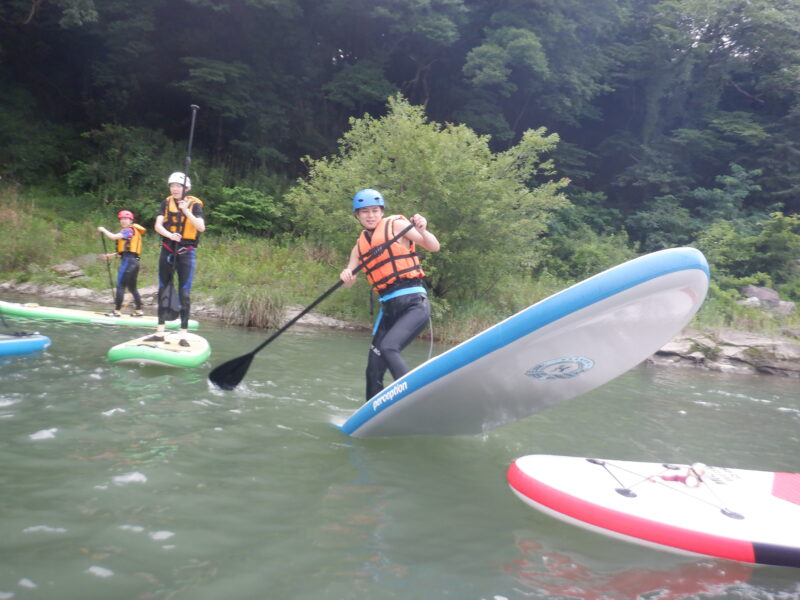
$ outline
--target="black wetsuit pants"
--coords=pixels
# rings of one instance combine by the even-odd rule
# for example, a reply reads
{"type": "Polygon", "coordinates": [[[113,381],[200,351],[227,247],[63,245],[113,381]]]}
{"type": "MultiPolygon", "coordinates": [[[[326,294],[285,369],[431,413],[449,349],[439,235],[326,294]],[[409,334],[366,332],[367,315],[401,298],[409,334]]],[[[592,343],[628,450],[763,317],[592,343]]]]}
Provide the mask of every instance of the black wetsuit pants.
{"type": "Polygon", "coordinates": [[[171,252],[162,246],[159,261],[158,275],[159,281],[158,301],[159,308],[158,323],[163,324],[166,320],[162,312],[162,296],[168,284],[173,281],[174,273],[177,272],[179,298],[181,307],[180,311],[181,329],[188,329],[191,302],[190,295],[196,264],[196,248],[190,247],[183,249],[176,253],[171,252]]]}
{"type": "Polygon", "coordinates": [[[396,297],[383,303],[381,320],[373,337],[366,369],[366,395],[367,401],[384,388],[383,381],[386,370],[390,371],[395,380],[404,375],[409,370],[400,353],[409,343],[423,331],[430,318],[430,305],[425,294],[413,293],[396,297]]]}
{"type": "Polygon", "coordinates": [[[137,288],[137,282],[139,270],[139,257],[132,253],[125,252],[121,257],[121,260],[117,275],[115,298],[115,310],[120,312],[123,302],[125,290],[129,291],[132,295],[135,307],[139,311],[142,307],[141,297],[137,288]]]}

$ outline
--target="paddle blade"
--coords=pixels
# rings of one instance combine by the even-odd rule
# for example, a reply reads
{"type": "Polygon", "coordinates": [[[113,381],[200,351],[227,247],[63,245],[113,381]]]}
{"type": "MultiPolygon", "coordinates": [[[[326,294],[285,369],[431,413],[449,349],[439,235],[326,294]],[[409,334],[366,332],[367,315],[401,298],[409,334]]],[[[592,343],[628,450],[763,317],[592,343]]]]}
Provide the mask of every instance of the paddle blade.
{"type": "Polygon", "coordinates": [[[239,384],[246,374],[256,353],[252,352],[226,362],[218,366],[211,371],[208,378],[217,387],[224,390],[232,390],[239,384]]]}

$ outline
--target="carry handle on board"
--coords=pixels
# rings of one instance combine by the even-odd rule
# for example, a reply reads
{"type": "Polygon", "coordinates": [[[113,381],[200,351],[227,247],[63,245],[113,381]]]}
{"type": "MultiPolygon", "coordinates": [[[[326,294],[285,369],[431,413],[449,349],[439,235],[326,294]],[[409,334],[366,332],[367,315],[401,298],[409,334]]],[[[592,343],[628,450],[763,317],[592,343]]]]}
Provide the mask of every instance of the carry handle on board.
{"type": "MultiPolygon", "coordinates": [[[[320,303],[344,283],[340,278],[334,285],[257,347],[253,351],[223,363],[212,370],[209,375],[209,380],[216,386],[224,390],[233,390],[245,376],[256,353],[275,339],[320,303]]],[[[355,274],[362,270],[366,262],[383,252],[387,247],[398,240],[414,227],[414,223],[410,223],[402,231],[389,240],[371,250],[367,258],[353,269],[351,273],[355,274]]]]}

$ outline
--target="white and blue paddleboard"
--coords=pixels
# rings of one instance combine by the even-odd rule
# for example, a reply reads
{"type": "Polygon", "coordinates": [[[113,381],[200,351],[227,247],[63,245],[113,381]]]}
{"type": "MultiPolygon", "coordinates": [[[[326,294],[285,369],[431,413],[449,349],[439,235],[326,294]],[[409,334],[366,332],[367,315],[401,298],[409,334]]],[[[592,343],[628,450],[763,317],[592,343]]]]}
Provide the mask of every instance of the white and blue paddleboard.
{"type": "Polygon", "coordinates": [[[649,357],[682,330],[702,305],[709,285],[709,270],[704,255],[694,248],[675,248],[648,254],[602,272],[529,307],[410,371],[373,397],[338,427],[353,437],[368,438],[416,435],[445,435],[478,434],[518,420],[589,391],[621,375],[649,357]]]}
{"type": "Polygon", "coordinates": [[[628,541],[680,553],[698,554],[748,563],[800,567],[800,474],[714,467],[698,464],[682,465],[546,455],[528,455],[515,460],[508,469],[507,480],[514,493],[526,504],[551,516],[586,529],[628,541]]]}

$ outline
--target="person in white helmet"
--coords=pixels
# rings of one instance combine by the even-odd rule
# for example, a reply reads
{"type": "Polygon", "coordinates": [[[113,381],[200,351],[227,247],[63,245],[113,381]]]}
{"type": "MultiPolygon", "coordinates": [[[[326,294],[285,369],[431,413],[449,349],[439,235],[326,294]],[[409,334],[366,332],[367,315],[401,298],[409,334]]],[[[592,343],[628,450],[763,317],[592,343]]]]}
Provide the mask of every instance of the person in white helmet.
{"type": "MultiPolygon", "coordinates": [[[[196,250],[201,233],[205,231],[205,224],[203,216],[203,203],[199,198],[186,195],[191,188],[191,180],[185,173],[173,172],[168,179],[170,195],[162,200],[154,229],[163,237],[158,272],[159,285],[158,298],[158,323],[156,333],[145,341],[164,341],[165,324],[169,310],[168,296],[173,290],[174,275],[177,271],[180,306],[181,332],[185,334],[188,330],[190,311],[190,293],[196,266],[196,250]]],[[[184,346],[188,346],[189,342],[183,336],[179,343],[184,346]]]]}

